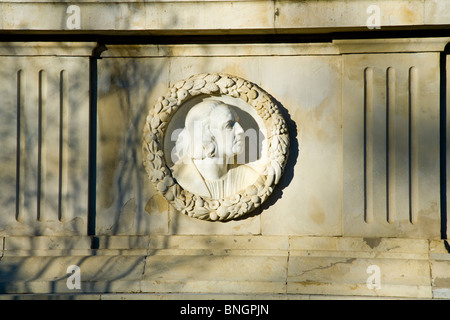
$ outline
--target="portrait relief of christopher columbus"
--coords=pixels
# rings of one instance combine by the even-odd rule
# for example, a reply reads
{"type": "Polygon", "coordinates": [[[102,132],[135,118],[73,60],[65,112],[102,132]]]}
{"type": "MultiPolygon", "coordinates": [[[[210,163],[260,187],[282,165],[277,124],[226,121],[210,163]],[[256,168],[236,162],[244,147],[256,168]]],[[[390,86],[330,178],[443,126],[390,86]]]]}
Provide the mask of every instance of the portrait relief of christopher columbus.
{"type": "Polygon", "coordinates": [[[207,100],[197,104],[190,109],[185,118],[184,127],[177,138],[175,146],[175,154],[179,157],[171,168],[173,176],[181,187],[198,195],[215,199],[221,199],[235,194],[255,182],[259,178],[259,173],[248,165],[236,163],[236,156],[244,150],[244,131],[239,122],[238,117],[230,105],[218,100],[207,100]]]}

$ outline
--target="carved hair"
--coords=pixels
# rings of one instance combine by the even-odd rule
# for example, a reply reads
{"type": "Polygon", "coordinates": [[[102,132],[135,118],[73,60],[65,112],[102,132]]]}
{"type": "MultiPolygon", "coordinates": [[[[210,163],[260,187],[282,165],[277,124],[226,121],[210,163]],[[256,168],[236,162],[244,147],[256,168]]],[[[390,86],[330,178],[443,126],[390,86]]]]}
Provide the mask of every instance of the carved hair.
{"type": "Polygon", "coordinates": [[[217,144],[214,136],[210,128],[211,122],[215,120],[211,118],[212,112],[219,107],[224,107],[229,108],[231,107],[221,101],[215,100],[208,100],[195,105],[187,114],[185,120],[185,128],[180,133],[177,139],[175,147],[176,149],[176,154],[180,159],[185,155],[187,155],[193,159],[202,159],[215,157],[217,148],[217,144]],[[200,141],[197,139],[201,139],[201,149],[198,144],[200,141]]]}

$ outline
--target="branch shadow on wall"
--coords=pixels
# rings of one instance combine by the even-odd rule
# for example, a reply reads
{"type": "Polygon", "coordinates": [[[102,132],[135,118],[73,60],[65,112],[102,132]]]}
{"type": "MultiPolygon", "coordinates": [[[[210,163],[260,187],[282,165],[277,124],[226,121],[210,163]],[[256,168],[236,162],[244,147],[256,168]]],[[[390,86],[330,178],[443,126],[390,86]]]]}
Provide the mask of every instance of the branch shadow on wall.
{"type": "MultiPolygon", "coordinates": [[[[32,237],[22,237],[19,244],[18,239],[2,238],[10,249],[4,252],[0,259],[0,294],[10,294],[9,299],[28,299],[27,294],[33,294],[46,299],[76,299],[78,294],[95,294],[91,299],[101,299],[103,294],[120,293],[126,294],[135,293],[181,292],[190,281],[195,280],[216,282],[217,277],[209,273],[218,274],[210,265],[216,266],[222,263],[223,255],[218,255],[207,249],[210,246],[223,248],[227,245],[220,240],[206,236],[195,239],[196,243],[191,245],[198,248],[203,248],[201,256],[186,250],[187,254],[172,254],[162,253],[167,249],[176,248],[185,249],[181,243],[170,244],[168,236],[159,237],[103,237],[100,241],[99,249],[89,249],[89,237],[84,237],[82,241],[68,237],[45,238],[39,241],[32,237]],[[73,265],[79,267],[79,279],[75,279],[74,274],[67,268],[73,265]],[[76,285],[78,280],[79,287],[70,286],[76,285]],[[211,254],[204,254],[205,250],[211,254]]],[[[207,292],[208,287],[196,289],[207,292]]]]}
{"type": "Polygon", "coordinates": [[[100,227],[100,232],[104,234],[149,234],[148,220],[150,212],[146,211],[150,199],[154,192],[143,166],[142,155],[142,135],[144,123],[149,109],[151,90],[158,82],[164,67],[164,61],[155,61],[136,59],[105,59],[101,61],[103,67],[99,70],[105,74],[100,74],[100,80],[98,113],[99,133],[98,151],[99,157],[97,173],[98,178],[97,195],[97,223],[100,227]]]}

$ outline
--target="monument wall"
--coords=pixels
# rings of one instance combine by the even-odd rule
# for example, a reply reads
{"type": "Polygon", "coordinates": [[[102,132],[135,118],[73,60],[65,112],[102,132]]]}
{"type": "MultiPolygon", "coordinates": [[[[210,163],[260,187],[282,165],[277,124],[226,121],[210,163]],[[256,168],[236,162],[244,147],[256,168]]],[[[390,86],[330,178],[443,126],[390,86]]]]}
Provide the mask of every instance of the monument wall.
{"type": "MultiPolygon", "coordinates": [[[[137,3],[121,2],[108,9],[101,3],[83,0],[71,8],[65,3],[1,2],[3,41],[0,45],[1,116],[0,181],[0,292],[11,298],[23,294],[84,294],[96,299],[138,293],[150,298],[185,297],[201,293],[203,298],[224,297],[315,298],[320,295],[449,298],[448,222],[446,193],[447,153],[448,57],[446,52],[449,7],[444,1],[384,1],[375,5],[382,13],[378,25],[369,24],[371,1],[315,1],[171,2],[137,3]],[[177,139],[164,131],[175,118],[177,110],[192,108],[197,98],[236,102],[238,111],[251,110],[249,118],[237,120],[243,128],[252,116],[260,126],[275,130],[264,134],[270,146],[275,136],[286,136],[287,149],[269,150],[267,163],[275,166],[275,184],[270,173],[261,170],[258,181],[247,181],[247,187],[254,185],[255,193],[239,193],[225,211],[221,209],[229,198],[207,199],[197,190],[183,190],[167,162],[177,139]],[[67,267],[80,266],[81,288],[69,288],[67,267]],[[372,265],[381,275],[380,286],[368,284],[372,265]],[[413,25],[421,32],[429,27],[427,36],[414,35],[413,25]],[[164,168],[162,178],[155,175],[156,166],[164,168]],[[149,151],[154,140],[161,153],[149,151]],[[384,30],[382,38],[374,28],[384,30]],[[402,37],[395,28],[405,29],[402,37]]],[[[247,148],[259,143],[246,135],[247,148]]]]}

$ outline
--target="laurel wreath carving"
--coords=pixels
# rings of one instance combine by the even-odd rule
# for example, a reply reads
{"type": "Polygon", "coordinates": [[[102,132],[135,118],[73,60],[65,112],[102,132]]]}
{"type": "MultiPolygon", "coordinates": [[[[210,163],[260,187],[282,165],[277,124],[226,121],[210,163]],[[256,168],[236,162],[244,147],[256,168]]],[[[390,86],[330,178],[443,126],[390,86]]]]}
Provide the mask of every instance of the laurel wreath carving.
{"type": "Polygon", "coordinates": [[[289,138],[285,121],[272,97],[257,85],[238,77],[220,73],[207,73],[192,76],[186,80],[179,81],[172,86],[167,94],[159,98],[155,106],[149,111],[144,128],[143,151],[143,160],[146,171],[150,179],[165,198],[176,209],[186,215],[203,220],[216,221],[224,221],[239,218],[258,207],[269,197],[282,175],[287,160],[289,148],[289,138]],[[227,95],[241,99],[256,109],[258,115],[262,118],[267,131],[268,147],[268,160],[256,182],[242,190],[237,194],[218,200],[200,196],[182,188],[173,177],[165,162],[163,148],[164,135],[169,121],[180,106],[191,97],[204,94],[216,96],[227,95]]]}

